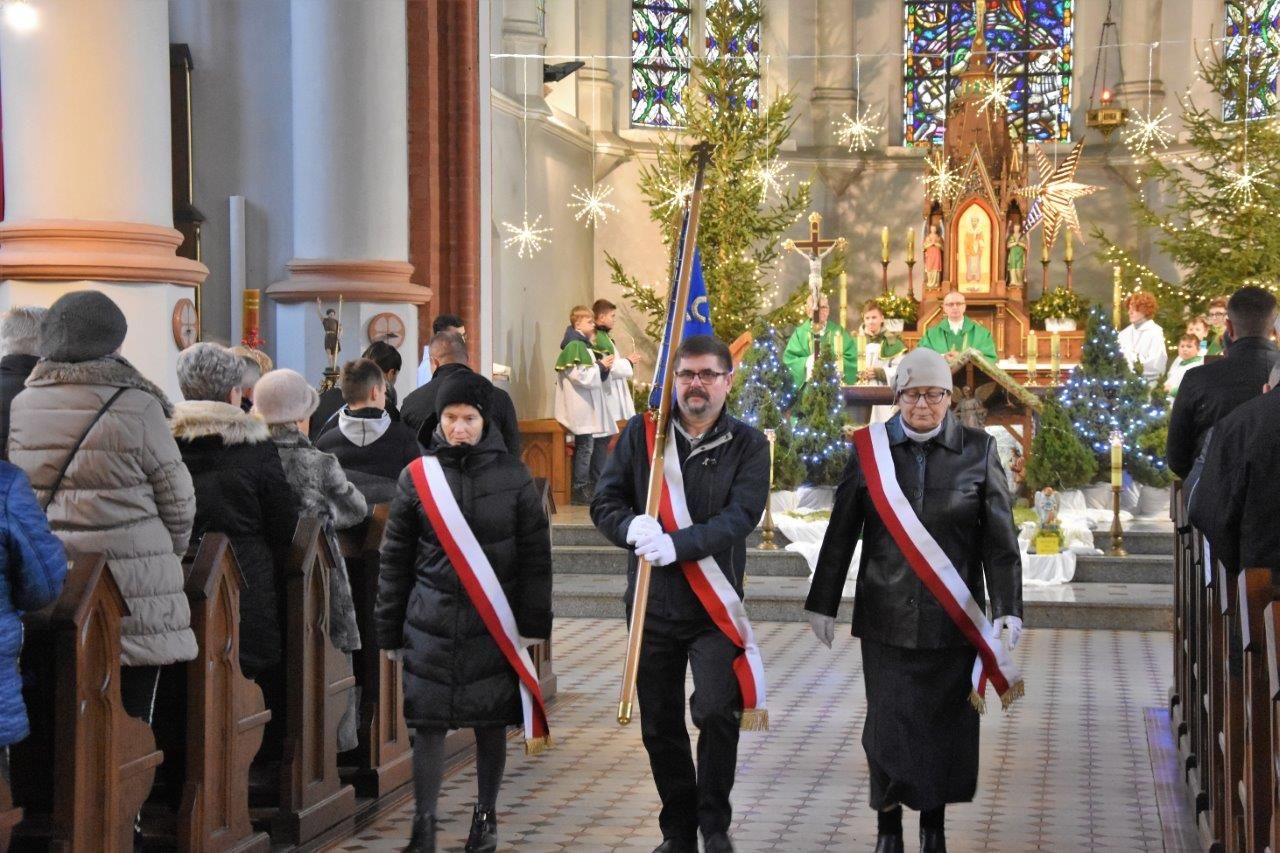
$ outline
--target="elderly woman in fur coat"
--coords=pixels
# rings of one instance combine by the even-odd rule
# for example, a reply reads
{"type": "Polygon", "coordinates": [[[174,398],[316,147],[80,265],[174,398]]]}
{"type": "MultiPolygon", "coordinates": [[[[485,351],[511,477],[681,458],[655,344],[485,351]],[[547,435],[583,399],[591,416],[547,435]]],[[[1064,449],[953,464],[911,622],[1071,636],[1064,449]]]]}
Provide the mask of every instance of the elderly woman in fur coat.
{"type": "Polygon", "coordinates": [[[240,666],[245,675],[256,680],[282,660],[281,609],[284,572],[297,521],[297,504],[266,422],[241,410],[243,362],[233,351],[216,343],[201,342],[184,350],[177,361],[178,381],[186,402],[177,403],[171,425],[183,459],[193,479],[196,496],[195,538],[210,532],[227,534],[246,586],[240,600],[240,666]]]}
{"type": "MultiPolygon", "coordinates": [[[[254,387],[254,412],[266,422],[278,451],[288,481],[298,501],[299,516],[322,518],[336,562],[330,577],[329,633],[335,647],[348,654],[362,648],[349,580],[334,531],[355,526],[364,520],[368,511],[365,498],[347,478],[335,456],[315,448],[307,437],[308,420],[318,406],[319,394],[299,373],[288,369],[276,369],[265,374],[254,387]]],[[[338,751],[356,747],[355,727],[358,705],[358,688],[353,688],[347,713],[339,724],[338,751]]]]}
{"type": "Polygon", "coordinates": [[[197,652],[180,559],[187,549],[195,512],[195,491],[167,422],[172,408],[164,393],[117,353],[128,331],[125,315],[109,297],[97,291],[76,291],[58,298],[42,321],[39,347],[42,358],[28,377],[25,390],[14,398],[10,416],[9,459],[27,473],[51,525],[72,557],[81,553],[103,553],[130,611],[122,625],[121,694],[126,712],[151,723],[161,665],[194,659],[197,652]]]}

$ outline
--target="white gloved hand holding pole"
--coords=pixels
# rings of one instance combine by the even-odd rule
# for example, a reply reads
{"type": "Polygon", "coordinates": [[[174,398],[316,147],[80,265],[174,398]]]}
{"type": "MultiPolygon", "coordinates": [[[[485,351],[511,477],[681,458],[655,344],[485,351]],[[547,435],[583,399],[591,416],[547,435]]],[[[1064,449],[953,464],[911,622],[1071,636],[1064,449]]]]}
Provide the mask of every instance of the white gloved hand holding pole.
{"type": "Polygon", "coordinates": [[[627,544],[636,545],[642,540],[661,535],[663,531],[659,521],[651,515],[636,515],[627,527],[626,536],[627,544]]]}
{"type": "Polygon", "coordinates": [[[671,536],[663,532],[657,535],[644,538],[636,543],[636,552],[638,556],[649,561],[654,566],[665,566],[676,562],[675,546],[671,536]]]}
{"type": "Polygon", "coordinates": [[[835,621],[834,617],[807,611],[808,615],[808,620],[815,637],[827,647],[831,648],[833,643],[835,628],[835,621]]]}

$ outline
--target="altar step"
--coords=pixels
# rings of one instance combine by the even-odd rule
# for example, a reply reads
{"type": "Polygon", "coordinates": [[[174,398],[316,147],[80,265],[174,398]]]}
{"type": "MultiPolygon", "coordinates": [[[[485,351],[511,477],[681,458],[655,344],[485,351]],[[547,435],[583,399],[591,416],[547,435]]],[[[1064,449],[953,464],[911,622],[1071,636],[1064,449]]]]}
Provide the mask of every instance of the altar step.
{"type": "MultiPolygon", "coordinates": [[[[553,548],[553,567],[556,575],[611,575],[625,576],[627,565],[627,552],[612,545],[565,545],[555,544],[553,548]]],[[[783,550],[763,551],[752,549],[747,554],[747,576],[752,577],[787,577],[807,579],[810,573],[806,560],[799,554],[783,550]]]]}

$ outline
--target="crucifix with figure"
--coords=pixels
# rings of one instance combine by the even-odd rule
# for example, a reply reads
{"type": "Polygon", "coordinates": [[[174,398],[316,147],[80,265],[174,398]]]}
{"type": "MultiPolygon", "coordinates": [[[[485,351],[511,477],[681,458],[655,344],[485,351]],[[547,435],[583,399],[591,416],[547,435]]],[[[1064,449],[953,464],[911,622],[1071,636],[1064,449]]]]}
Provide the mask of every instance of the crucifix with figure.
{"type": "MultiPolygon", "coordinates": [[[[815,211],[809,215],[810,231],[810,238],[804,241],[786,240],[783,244],[784,251],[798,251],[808,261],[810,269],[809,274],[810,302],[812,309],[812,335],[815,359],[818,353],[822,329],[819,318],[819,307],[821,296],[823,260],[834,250],[843,250],[847,244],[844,238],[824,239],[820,237],[821,214],[815,211]]],[[[845,318],[840,318],[842,325],[845,318]]]]}

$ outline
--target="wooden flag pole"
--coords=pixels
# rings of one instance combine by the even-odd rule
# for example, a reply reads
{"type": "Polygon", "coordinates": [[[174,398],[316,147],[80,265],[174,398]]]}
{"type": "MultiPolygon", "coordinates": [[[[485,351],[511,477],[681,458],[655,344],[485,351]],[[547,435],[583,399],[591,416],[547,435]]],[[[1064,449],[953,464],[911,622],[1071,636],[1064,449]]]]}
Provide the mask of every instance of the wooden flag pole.
{"type": "MultiPolygon", "coordinates": [[[[710,155],[711,145],[704,142],[694,146],[696,172],[674,292],[670,297],[675,308],[666,352],[656,419],[656,433],[646,501],[646,514],[657,519],[659,514],[663,482],[663,467],[671,405],[677,349],[682,336],[690,287],[694,252],[696,245],[705,171],[710,155]]],[[[639,558],[617,718],[620,725],[631,722],[640,652],[643,641],[651,572],[649,560],[639,558]]]]}

